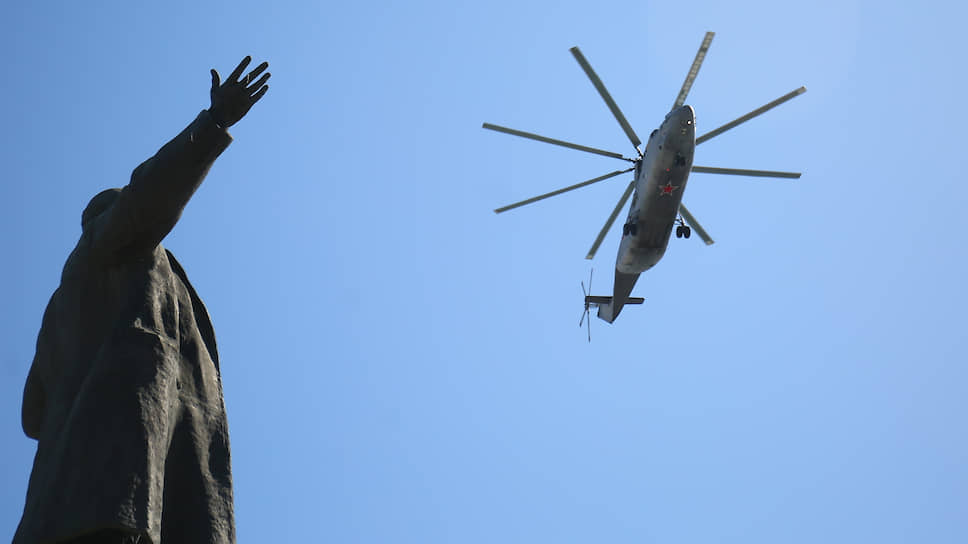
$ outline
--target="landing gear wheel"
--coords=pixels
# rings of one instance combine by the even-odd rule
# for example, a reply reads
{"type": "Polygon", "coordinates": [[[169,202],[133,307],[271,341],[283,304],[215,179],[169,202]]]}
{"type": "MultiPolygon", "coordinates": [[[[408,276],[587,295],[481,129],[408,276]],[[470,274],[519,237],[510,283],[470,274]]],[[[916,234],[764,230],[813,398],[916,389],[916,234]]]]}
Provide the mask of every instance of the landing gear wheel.
{"type": "Polygon", "coordinates": [[[683,226],[685,227],[682,227],[683,231],[683,236],[688,239],[690,237],[691,233],[691,228],[687,226],[683,226]]]}
{"type": "Polygon", "coordinates": [[[677,226],[676,229],[676,237],[678,238],[682,238],[683,234],[683,227],[681,226],[677,226]]]}
{"type": "Polygon", "coordinates": [[[632,236],[636,236],[637,234],[637,225],[633,223],[629,225],[629,231],[632,236]]]}
{"type": "Polygon", "coordinates": [[[623,225],[623,234],[624,236],[628,236],[630,233],[630,227],[627,223],[623,225]]]}

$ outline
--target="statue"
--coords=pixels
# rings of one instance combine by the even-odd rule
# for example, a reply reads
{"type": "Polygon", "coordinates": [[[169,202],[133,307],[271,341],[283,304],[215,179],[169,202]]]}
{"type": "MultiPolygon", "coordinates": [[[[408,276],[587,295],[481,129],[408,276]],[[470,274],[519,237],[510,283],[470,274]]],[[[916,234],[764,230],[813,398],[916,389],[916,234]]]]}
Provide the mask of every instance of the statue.
{"type": "Polygon", "coordinates": [[[235,543],[229,440],[215,339],[208,313],[175,257],[160,245],[213,163],[232,141],[227,129],[240,120],[267,91],[269,72],[250,84],[269,67],[265,61],[242,78],[251,58],[245,57],[223,84],[212,69],[211,105],[184,130],[134,170],[128,185],[121,189],[109,189],[94,196],[82,214],[82,235],[63,268],[61,281],[47,305],[24,392],[22,418],[24,433],[38,442],[21,521],[13,540],[13,544],[80,543],[235,543]]]}

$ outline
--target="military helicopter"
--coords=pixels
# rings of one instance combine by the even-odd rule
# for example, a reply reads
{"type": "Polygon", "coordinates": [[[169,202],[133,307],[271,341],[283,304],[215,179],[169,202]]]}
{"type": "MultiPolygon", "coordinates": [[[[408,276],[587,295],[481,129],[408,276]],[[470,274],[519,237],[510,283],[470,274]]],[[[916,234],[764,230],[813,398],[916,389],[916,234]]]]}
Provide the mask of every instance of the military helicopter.
{"type": "Polygon", "coordinates": [[[483,123],[483,128],[626,161],[632,164],[630,168],[615,171],[551,192],[495,209],[495,213],[501,213],[630,172],[635,173],[585,257],[591,260],[628,199],[632,197],[616,261],[612,296],[593,296],[585,288],[583,283],[585,310],[579,325],[583,323],[591,307],[597,307],[597,316],[611,324],[626,304],[641,304],[645,299],[629,296],[640,274],[656,265],[665,253],[674,225],[677,238],[690,238],[693,229],[707,245],[713,244],[713,240],[684,205],[682,199],[690,172],[780,178],[801,178],[801,173],[709,167],[693,165],[695,147],[805,92],[807,88],[801,87],[697,138],[695,112],[685,101],[715,34],[707,31],[671,110],[657,129],[653,130],[643,150],[642,143],[596,73],[577,46],[571,52],[602,98],[635,148],[637,156],[627,157],[619,153],[573,143],[488,123],[483,123]]]}

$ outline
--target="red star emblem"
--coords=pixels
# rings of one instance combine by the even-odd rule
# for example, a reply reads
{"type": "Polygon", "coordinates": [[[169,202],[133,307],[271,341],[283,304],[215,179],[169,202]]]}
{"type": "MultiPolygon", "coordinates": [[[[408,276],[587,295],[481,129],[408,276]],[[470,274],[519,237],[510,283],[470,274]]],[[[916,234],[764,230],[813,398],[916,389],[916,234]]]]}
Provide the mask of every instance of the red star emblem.
{"type": "Polygon", "coordinates": [[[665,185],[659,187],[660,195],[670,195],[681,186],[673,186],[670,181],[665,185]]]}

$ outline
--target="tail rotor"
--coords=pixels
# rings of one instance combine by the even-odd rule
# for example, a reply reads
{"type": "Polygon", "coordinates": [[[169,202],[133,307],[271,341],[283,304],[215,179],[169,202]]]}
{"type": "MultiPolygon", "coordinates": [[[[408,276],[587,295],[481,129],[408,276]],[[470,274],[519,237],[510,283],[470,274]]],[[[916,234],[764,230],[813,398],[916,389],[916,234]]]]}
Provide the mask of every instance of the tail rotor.
{"type": "Polygon", "coordinates": [[[581,285],[584,297],[584,311],[578,327],[582,327],[587,317],[588,340],[590,342],[591,338],[590,331],[590,325],[591,321],[590,314],[590,305],[589,296],[591,292],[593,273],[593,268],[590,272],[588,291],[586,291],[583,281],[582,280],[581,285]]]}

